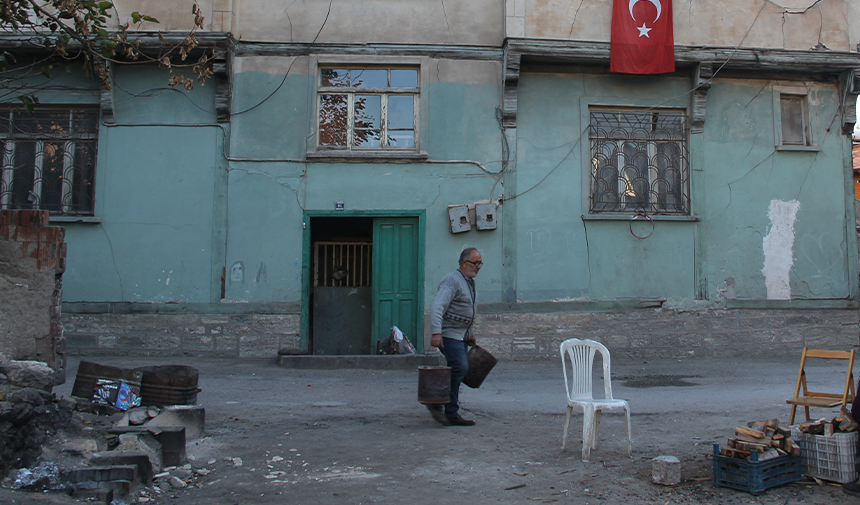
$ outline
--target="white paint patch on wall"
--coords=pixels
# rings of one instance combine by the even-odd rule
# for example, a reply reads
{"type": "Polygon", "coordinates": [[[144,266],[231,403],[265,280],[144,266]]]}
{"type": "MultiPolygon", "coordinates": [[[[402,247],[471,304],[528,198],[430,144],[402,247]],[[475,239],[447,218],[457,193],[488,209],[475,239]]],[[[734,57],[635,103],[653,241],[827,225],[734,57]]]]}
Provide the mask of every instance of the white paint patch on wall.
{"type": "Polygon", "coordinates": [[[793,248],[795,236],[794,227],[800,206],[797,200],[786,201],[772,200],[769,207],[770,231],[763,239],[764,265],[762,272],[765,278],[768,299],[776,299],[787,300],[791,298],[790,281],[790,270],[793,265],[793,248]]]}

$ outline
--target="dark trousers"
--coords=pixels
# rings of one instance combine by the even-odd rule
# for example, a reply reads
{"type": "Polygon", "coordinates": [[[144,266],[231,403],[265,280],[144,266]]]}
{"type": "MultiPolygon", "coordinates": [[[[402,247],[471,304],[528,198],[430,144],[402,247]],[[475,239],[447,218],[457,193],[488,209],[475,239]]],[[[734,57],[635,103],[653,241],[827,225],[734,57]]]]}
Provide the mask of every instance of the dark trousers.
{"type": "Polygon", "coordinates": [[[451,369],[451,381],[450,402],[445,405],[445,413],[447,417],[454,418],[458,415],[459,407],[459,389],[462,381],[468,370],[468,365],[467,352],[468,346],[466,341],[447,338],[443,338],[443,353],[447,360],[447,364],[451,369]]]}

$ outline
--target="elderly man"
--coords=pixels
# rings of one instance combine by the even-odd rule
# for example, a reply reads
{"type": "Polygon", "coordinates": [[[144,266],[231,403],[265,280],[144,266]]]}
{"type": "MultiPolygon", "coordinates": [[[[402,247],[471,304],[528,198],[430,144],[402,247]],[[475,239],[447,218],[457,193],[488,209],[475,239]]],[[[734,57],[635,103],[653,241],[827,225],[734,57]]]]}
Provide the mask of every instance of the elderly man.
{"type": "Polygon", "coordinates": [[[469,345],[474,345],[476,341],[472,327],[475,319],[477,304],[477,298],[474,280],[482,266],[482,257],[476,248],[470,247],[462,251],[459,258],[459,268],[445,276],[440,282],[431,310],[431,345],[441,349],[451,370],[451,383],[450,402],[444,406],[428,406],[433,418],[445,426],[471,426],[475,424],[474,420],[465,419],[459,415],[459,391],[460,385],[468,370],[467,349],[469,345]]]}

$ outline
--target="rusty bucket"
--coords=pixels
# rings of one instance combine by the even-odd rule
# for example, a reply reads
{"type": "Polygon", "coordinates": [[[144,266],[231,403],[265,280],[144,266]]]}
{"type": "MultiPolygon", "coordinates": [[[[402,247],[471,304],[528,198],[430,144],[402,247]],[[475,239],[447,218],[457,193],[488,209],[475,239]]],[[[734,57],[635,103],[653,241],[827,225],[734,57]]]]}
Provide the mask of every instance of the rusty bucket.
{"type": "Polygon", "coordinates": [[[498,362],[497,358],[483,348],[477,345],[473,345],[468,351],[467,356],[469,368],[462,382],[470,388],[479,388],[483,381],[498,362]]]}
{"type": "Polygon", "coordinates": [[[418,385],[418,401],[423,404],[428,405],[443,405],[450,402],[450,392],[451,368],[446,366],[420,366],[418,369],[419,378],[418,385]]]}

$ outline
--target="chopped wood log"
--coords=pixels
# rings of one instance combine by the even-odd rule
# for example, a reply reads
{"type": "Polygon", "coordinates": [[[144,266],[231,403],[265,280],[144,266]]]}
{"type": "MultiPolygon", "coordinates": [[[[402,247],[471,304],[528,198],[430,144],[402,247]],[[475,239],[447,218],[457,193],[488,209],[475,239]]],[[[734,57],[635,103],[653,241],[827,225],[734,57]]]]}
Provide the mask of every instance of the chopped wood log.
{"type": "Polygon", "coordinates": [[[747,442],[765,445],[771,445],[772,441],[771,437],[766,437],[760,438],[754,437],[740,433],[736,433],[736,439],[740,441],[747,442]]]}
{"type": "Polygon", "coordinates": [[[730,448],[722,448],[721,451],[721,455],[733,458],[742,459],[747,459],[750,455],[750,451],[747,451],[730,448]]]}
{"type": "Polygon", "coordinates": [[[841,417],[842,419],[839,424],[839,430],[843,432],[851,432],[855,431],[860,427],[849,411],[843,406],[841,409],[841,417]]]}
{"type": "Polygon", "coordinates": [[[736,426],[735,430],[737,434],[743,434],[760,439],[765,437],[765,432],[741,426],[736,426]]]}
{"type": "Polygon", "coordinates": [[[734,439],[734,443],[733,448],[740,450],[748,451],[752,451],[763,452],[769,449],[771,445],[767,445],[759,443],[748,442],[734,439]]]}

